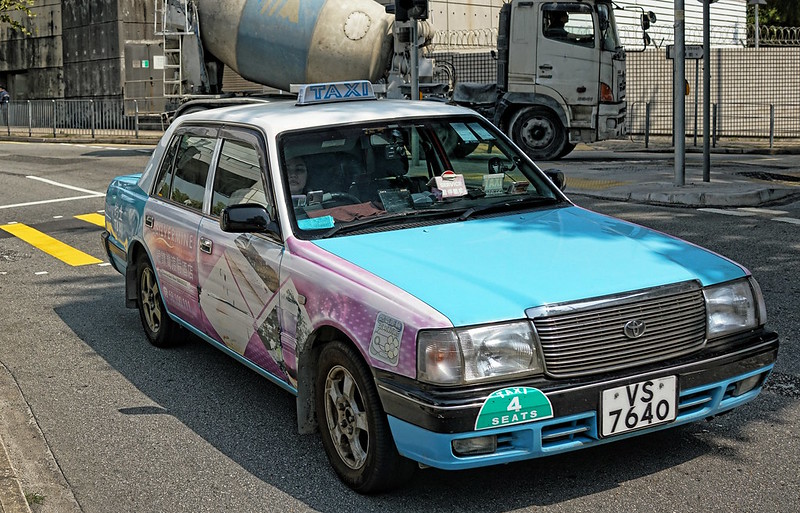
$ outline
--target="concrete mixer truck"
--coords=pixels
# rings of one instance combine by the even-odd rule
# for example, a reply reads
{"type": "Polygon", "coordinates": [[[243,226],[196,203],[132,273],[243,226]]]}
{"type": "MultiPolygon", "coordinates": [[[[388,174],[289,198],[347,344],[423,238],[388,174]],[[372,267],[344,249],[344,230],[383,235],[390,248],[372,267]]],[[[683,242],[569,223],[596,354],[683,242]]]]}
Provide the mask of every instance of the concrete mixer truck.
{"type": "MultiPolygon", "coordinates": [[[[386,13],[421,3],[398,0],[388,8],[372,0],[156,0],[156,33],[164,38],[164,95],[178,100],[176,114],[233,103],[258,100],[221,89],[224,64],[247,80],[289,92],[294,84],[360,79],[370,80],[389,97],[411,96],[409,85],[418,67],[409,62],[416,49],[432,39],[433,27],[425,21],[427,1],[415,17],[386,13]]],[[[445,88],[447,100],[476,109],[499,127],[534,160],[550,160],[564,157],[579,143],[623,137],[627,133],[625,92],[626,88],[625,51],[620,44],[611,0],[556,1],[514,0],[502,6],[499,16],[496,83],[482,84],[455,83],[445,88]]],[[[424,58],[423,76],[434,77],[435,61],[424,58]]],[[[656,16],[642,13],[643,30],[656,16]]]]}

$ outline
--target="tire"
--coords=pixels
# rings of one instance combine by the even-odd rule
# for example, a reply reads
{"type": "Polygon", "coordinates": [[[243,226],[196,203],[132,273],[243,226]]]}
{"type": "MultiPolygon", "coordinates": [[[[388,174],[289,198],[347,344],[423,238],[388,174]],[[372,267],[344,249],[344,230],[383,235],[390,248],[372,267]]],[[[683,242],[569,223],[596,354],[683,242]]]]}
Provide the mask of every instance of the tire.
{"type": "Polygon", "coordinates": [[[398,454],[371,374],[358,353],[351,346],[335,341],[327,344],[321,349],[315,386],[316,413],[325,452],[338,477],[353,490],[363,494],[372,494],[398,487],[408,481],[414,473],[415,463],[398,454]]]}
{"type": "Polygon", "coordinates": [[[558,117],[552,110],[542,107],[528,107],[521,110],[512,118],[509,128],[509,135],[518,146],[535,161],[542,160],[555,160],[561,157],[568,142],[566,130],[558,117]]]}
{"type": "Polygon", "coordinates": [[[564,148],[561,153],[556,159],[560,159],[564,157],[570,153],[575,149],[576,145],[577,144],[569,143],[570,142],[566,143],[564,148]]]}
{"type": "Polygon", "coordinates": [[[157,347],[167,347],[175,344],[176,340],[175,332],[177,327],[168,314],[164,305],[154,270],[148,258],[144,256],[139,259],[137,266],[137,305],[144,330],[147,337],[151,344],[157,347]]]}

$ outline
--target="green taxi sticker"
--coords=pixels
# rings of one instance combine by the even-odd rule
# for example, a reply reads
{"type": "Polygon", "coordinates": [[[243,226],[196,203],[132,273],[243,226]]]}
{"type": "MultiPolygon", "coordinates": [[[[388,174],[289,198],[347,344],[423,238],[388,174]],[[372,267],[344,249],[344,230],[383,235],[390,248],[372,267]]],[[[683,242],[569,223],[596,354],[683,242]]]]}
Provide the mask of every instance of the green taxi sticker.
{"type": "Polygon", "coordinates": [[[551,403],[544,393],[537,389],[528,387],[511,387],[492,392],[483,404],[476,420],[475,430],[490,429],[546,419],[554,417],[551,403]]]}

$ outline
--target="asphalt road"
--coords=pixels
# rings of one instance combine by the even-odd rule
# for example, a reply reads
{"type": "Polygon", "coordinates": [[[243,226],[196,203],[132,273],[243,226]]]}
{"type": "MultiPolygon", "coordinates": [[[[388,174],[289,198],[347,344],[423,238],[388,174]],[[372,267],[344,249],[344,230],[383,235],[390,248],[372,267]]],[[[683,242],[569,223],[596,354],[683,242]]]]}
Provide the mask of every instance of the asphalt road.
{"type": "MultiPolygon", "coordinates": [[[[797,322],[800,300],[800,225],[775,219],[800,219],[800,202],[753,212],[723,212],[617,203],[574,196],[578,204],[683,237],[728,256],[750,268],[765,291],[770,317],[769,326],[781,334],[783,345],[770,386],[755,402],[717,419],[574,453],[487,469],[457,472],[422,470],[405,489],[379,497],[361,497],[340,484],[328,466],[318,437],[296,434],[294,398],[203,342],[191,340],[174,349],[160,350],[147,345],[136,310],[124,309],[122,276],[104,264],[68,265],[0,229],[0,363],[12,373],[53,456],[13,453],[26,492],[44,492],[45,502],[33,511],[133,512],[270,511],[490,512],[796,511],[800,495],[800,335],[797,322]],[[74,504],[41,481],[42,477],[63,475],[62,487],[74,494],[74,504]]],[[[141,170],[148,156],[148,148],[0,143],[0,225],[20,222],[101,260],[100,227],[75,216],[96,213],[103,208],[102,193],[113,176],[141,170]]],[[[604,163],[600,155],[577,154],[562,166],[608,166],[609,175],[621,162],[604,163]]]]}

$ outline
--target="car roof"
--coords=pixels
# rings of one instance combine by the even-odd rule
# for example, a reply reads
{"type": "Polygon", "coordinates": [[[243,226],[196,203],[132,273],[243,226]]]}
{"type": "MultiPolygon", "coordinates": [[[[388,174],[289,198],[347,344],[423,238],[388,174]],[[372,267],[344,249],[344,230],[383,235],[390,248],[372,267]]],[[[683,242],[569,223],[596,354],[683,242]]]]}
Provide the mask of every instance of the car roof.
{"type": "Polygon", "coordinates": [[[298,106],[294,100],[280,100],[213,109],[181,116],[181,123],[205,121],[253,125],[261,128],[269,134],[276,134],[297,129],[366,122],[377,120],[464,115],[475,115],[474,111],[466,108],[433,101],[379,100],[361,100],[298,106]]]}

